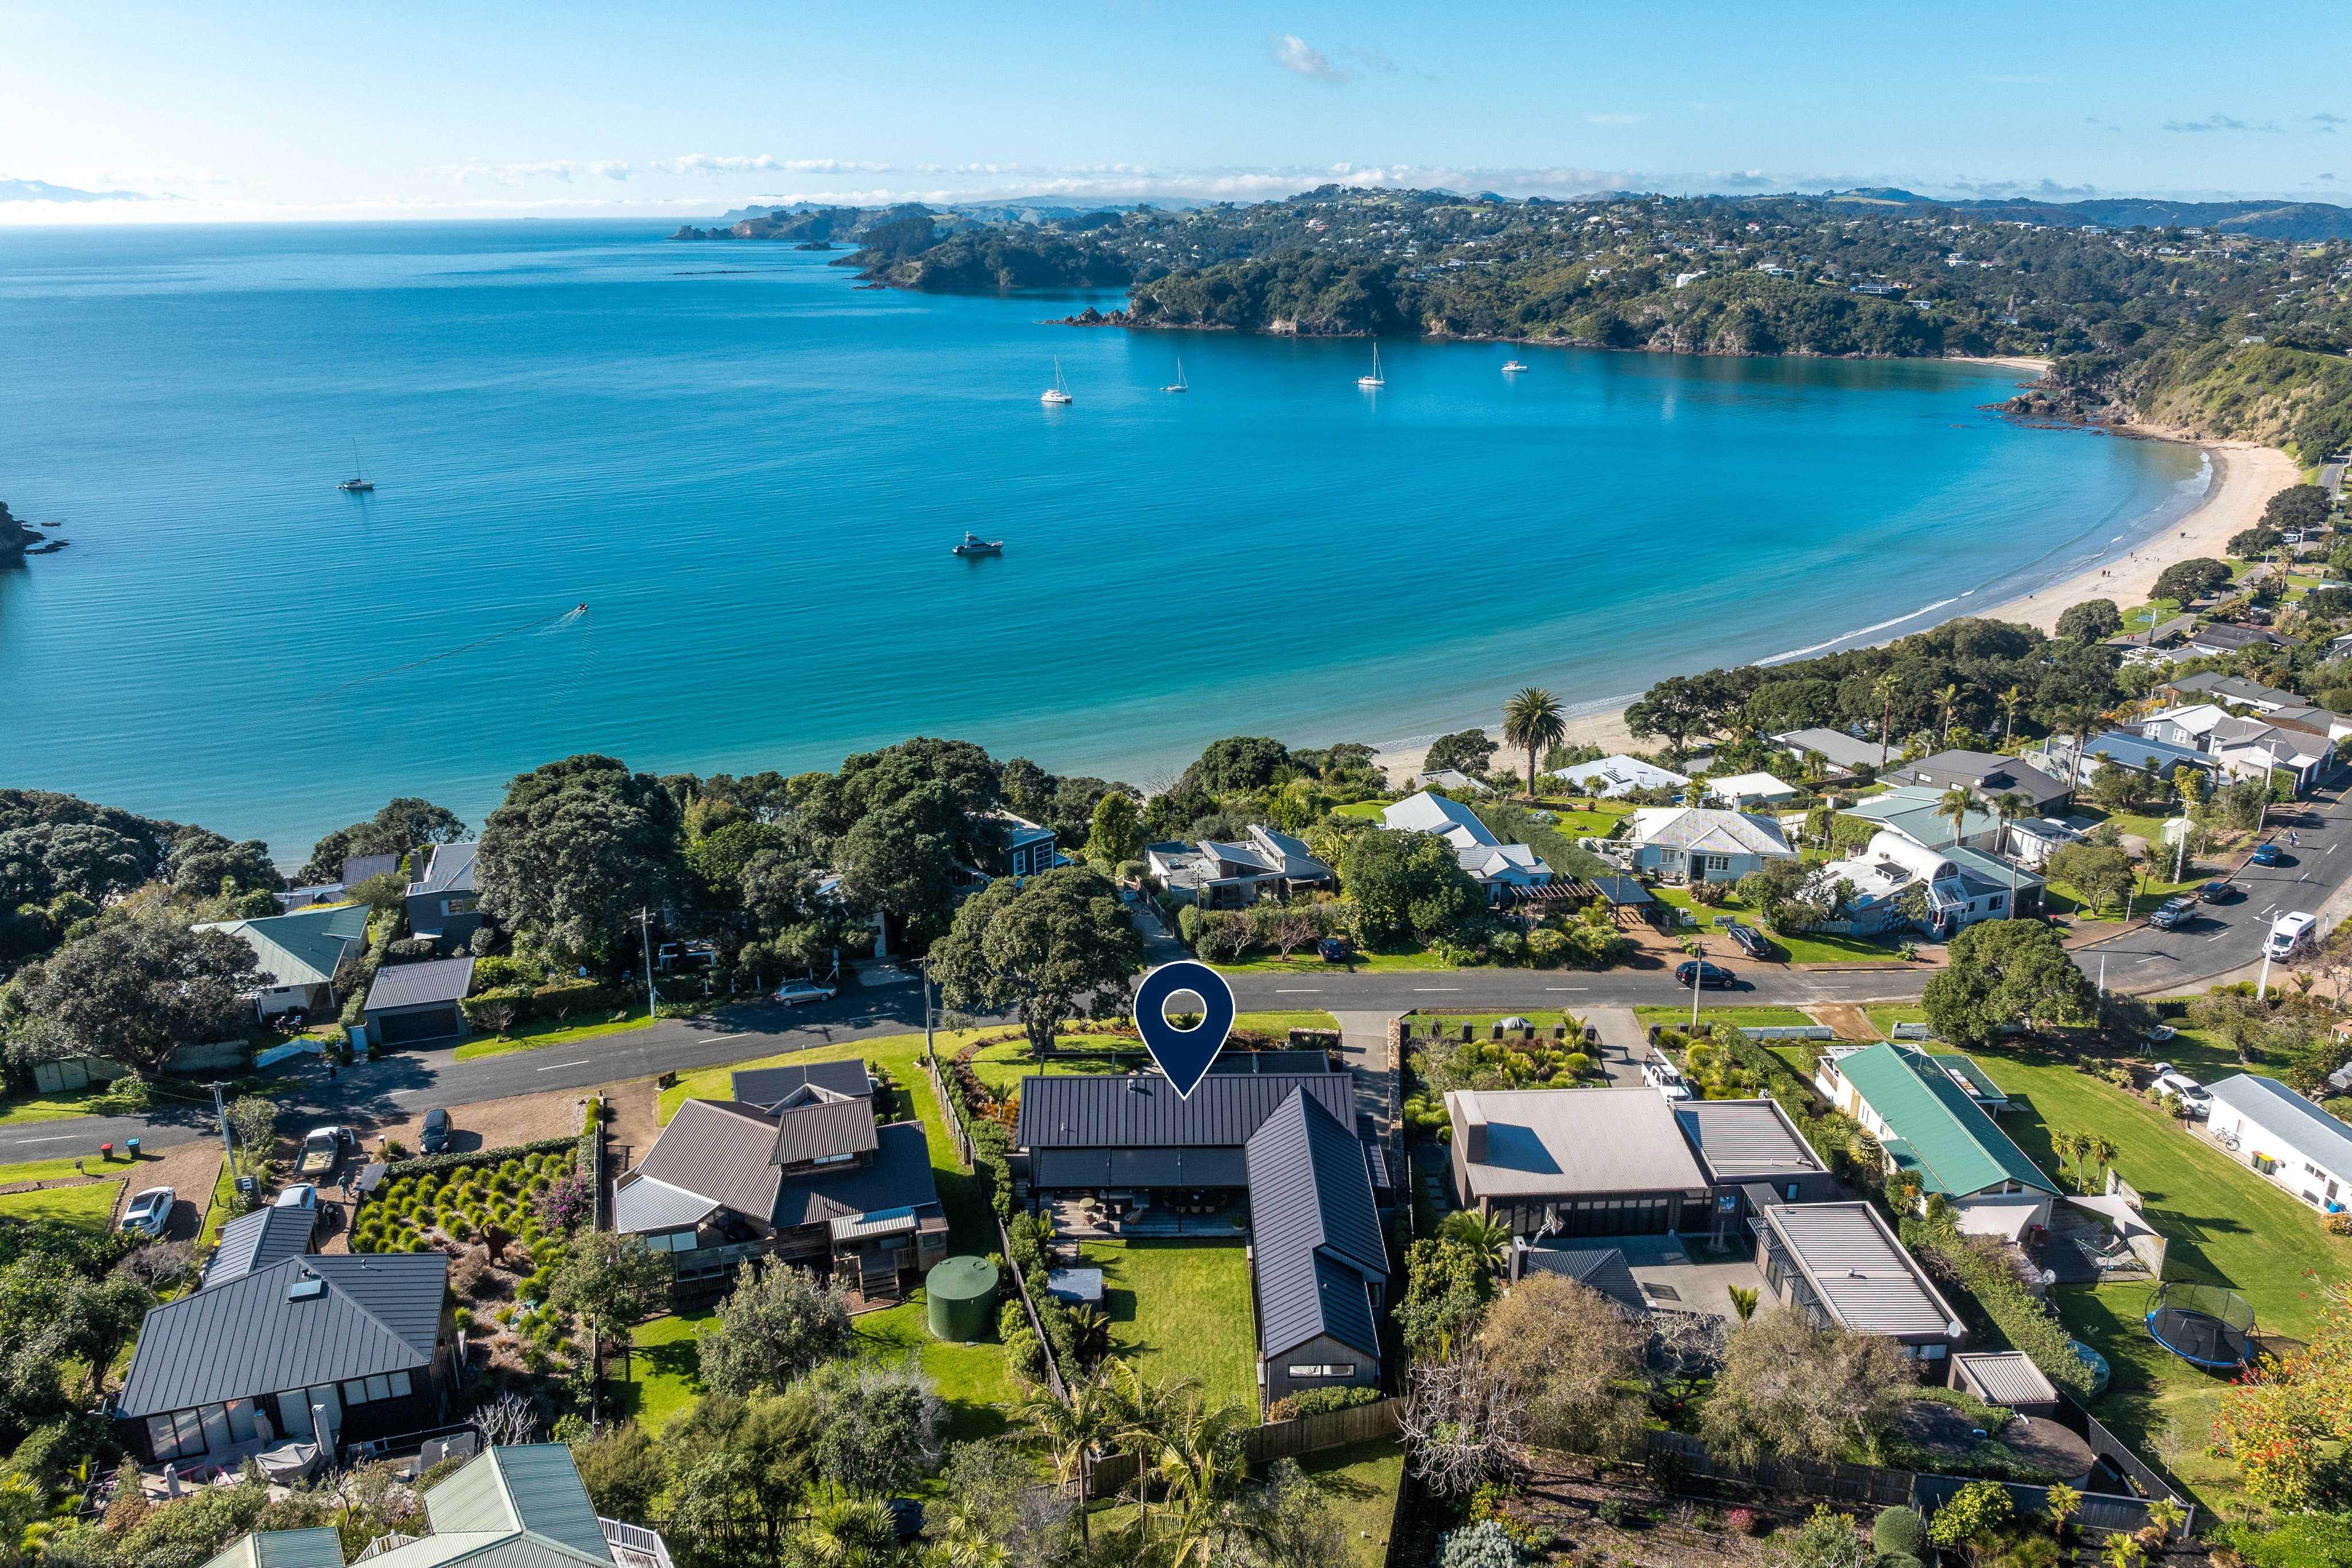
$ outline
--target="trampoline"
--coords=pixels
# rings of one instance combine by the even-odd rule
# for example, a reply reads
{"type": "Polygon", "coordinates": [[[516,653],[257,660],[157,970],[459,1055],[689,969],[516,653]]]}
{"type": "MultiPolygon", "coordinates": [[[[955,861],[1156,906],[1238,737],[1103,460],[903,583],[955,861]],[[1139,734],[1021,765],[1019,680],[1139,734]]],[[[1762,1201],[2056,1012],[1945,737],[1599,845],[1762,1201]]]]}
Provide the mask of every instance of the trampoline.
{"type": "Polygon", "coordinates": [[[2152,1297],[2145,1320],[2151,1337],[2166,1351],[2202,1369],[2216,1372],[2234,1372],[2252,1362],[2254,1313],[2247,1302],[2234,1291],[2217,1286],[2178,1281],[2162,1285],[2152,1297]]]}

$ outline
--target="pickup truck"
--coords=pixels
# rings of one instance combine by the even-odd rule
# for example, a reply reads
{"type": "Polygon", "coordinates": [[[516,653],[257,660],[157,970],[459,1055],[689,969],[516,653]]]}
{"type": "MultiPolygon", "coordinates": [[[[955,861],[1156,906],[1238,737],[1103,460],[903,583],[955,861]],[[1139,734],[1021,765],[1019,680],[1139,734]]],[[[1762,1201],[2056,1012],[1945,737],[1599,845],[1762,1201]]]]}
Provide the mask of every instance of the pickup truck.
{"type": "Polygon", "coordinates": [[[304,1138],[295,1173],[300,1178],[317,1180],[330,1175],[339,1163],[344,1152],[355,1140],[350,1129],[340,1126],[316,1128],[304,1138]]]}

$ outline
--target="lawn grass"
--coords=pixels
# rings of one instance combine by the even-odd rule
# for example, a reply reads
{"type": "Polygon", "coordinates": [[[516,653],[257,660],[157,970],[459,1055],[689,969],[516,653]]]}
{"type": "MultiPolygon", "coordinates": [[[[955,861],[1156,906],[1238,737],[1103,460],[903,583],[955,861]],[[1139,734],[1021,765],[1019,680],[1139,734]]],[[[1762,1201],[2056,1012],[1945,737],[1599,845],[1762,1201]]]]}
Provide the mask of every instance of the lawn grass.
{"type": "MultiPolygon", "coordinates": [[[[1791,1007],[1713,1005],[1703,1000],[1698,1016],[1701,1022],[1711,1022],[1720,1026],[1747,1028],[1766,1027],[1809,1027],[1819,1022],[1806,1013],[1791,1007]]],[[[1643,1025],[1687,1026],[1693,1014],[1687,1005],[1680,1006],[1634,1006],[1635,1018],[1643,1025]]]]}
{"type": "Polygon", "coordinates": [[[86,1090],[65,1094],[0,1098],[0,1125],[61,1120],[93,1114],[87,1102],[108,1092],[106,1089],[94,1087],[86,1090]]]}
{"type": "Polygon", "coordinates": [[[236,1214],[235,1171],[228,1162],[225,1161],[208,1201],[195,1245],[199,1250],[216,1245],[220,1230],[236,1214]]]}
{"type": "Polygon", "coordinates": [[[668,1314],[637,1325],[632,1332],[633,1351],[628,1359],[629,1379],[611,1384],[615,1417],[633,1420],[657,1436],[663,1425],[703,1393],[695,1336],[698,1324],[715,1318],[715,1313],[706,1310],[681,1314],[668,1314]]]}
{"type": "Polygon", "coordinates": [[[1255,1417],[1259,1409],[1255,1379],[1255,1321],[1244,1249],[1238,1231],[1234,1240],[1128,1238],[1083,1242],[1081,1266],[1103,1268],[1112,1350],[1150,1378],[1196,1378],[1207,1402],[1236,1404],[1255,1417]]]}
{"type": "Polygon", "coordinates": [[[26,1221],[55,1220],[102,1233],[110,1223],[123,1184],[118,1181],[91,1183],[69,1187],[48,1188],[0,1195],[0,1217],[26,1221]]]}
{"type": "Polygon", "coordinates": [[[1405,952],[1354,952],[1345,963],[1327,963],[1309,950],[1303,949],[1286,961],[1270,953],[1236,962],[1215,962],[1212,966],[1222,973],[1313,974],[1319,973],[1376,973],[1442,971],[1454,967],[1433,952],[1423,951],[1405,952]]]}
{"type": "MultiPolygon", "coordinates": [[[[1766,933],[1768,941],[1791,963],[1885,962],[1900,957],[1895,945],[1830,933],[1786,933],[1774,929],[1766,933]]],[[[1742,917],[1741,923],[1761,930],[1751,908],[1737,894],[1730,895],[1722,905],[1711,908],[1696,904],[1685,889],[1660,886],[1649,889],[1654,900],[1697,916],[1696,931],[1712,931],[1714,916],[1726,914],[1742,917]]]]}
{"type": "Polygon", "coordinates": [[[1354,803],[1332,808],[1332,814],[1378,822],[1390,802],[1373,800],[1354,803]]]}
{"type": "Polygon", "coordinates": [[[1402,1482],[1404,1457],[1402,1447],[1393,1439],[1378,1439],[1299,1456],[1296,1462],[1324,1495],[1361,1568],[1381,1568],[1386,1563],[1391,1529],[1394,1521],[1397,1492],[1402,1482]]]}
{"type": "Polygon", "coordinates": [[[2180,600],[2171,598],[2158,598],[2124,612],[2122,631],[2126,634],[2136,635],[2144,633],[2177,616],[2179,612],[2180,600]]]}
{"type": "Polygon", "coordinates": [[[1328,1011],[1307,1009],[1237,1013],[1234,1023],[1236,1028],[1274,1035],[1286,1035],[1288,1030],[1297,1028],[1336,1031],[1340,1027],[1335,1016],[1328,1011]]]}
{"type": "MultiPolygon", "coordinates": [[[[54,1159],[0,1165],[0,1186],[26,1182],[59,1180],[78,1174],[75,1157],[60,1157],[54,1159]]],[[[83,1157],[85,1164],[97,1167],[90,1174],[112,1174],[120,1168],[119,1164],[110,1164],[92,1156],[83,1157]]]]}
{"type": "Polygon", "coordinates": [[[918,1352],[924,1372],[937,1382],[937,1394],[949,1405],[943,1436],[947,1442],[991,1441],[1008,1431],[1010,1414],[1025,1394],[1007,1367],[992,1322],[983,1340],[970,1345],[936,1340],[928,1330],[926,1295],[919,1289],[902,1305],[856,1317],[852,1324],[866,1351],[879,1354],[902,1355],[910,1349],[918,1352]]]}

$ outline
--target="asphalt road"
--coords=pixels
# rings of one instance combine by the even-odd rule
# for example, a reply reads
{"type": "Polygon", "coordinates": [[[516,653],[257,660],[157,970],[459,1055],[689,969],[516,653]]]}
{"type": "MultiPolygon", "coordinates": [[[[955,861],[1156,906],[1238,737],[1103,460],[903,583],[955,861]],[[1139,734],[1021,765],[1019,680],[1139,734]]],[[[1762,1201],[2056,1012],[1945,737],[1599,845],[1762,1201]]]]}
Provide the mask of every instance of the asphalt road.
{"type": "MultiPolygon", "coordinates": [[[[833,1001],[794,1008],[768,1005],[730,1008],[712,1018],[668,1020],[611,1037],[459,1062],[452,1049],[400,1052],[343,1071],[332,1081],[309,1058],[291,1071],[302,1086],[285,1100],[287,1125],[308,1126],[605,1083],[909,1032],[923,1026],[919,989],[904,985],[847,988],[833,1001]]],[[[2278,868],[2249,868],[2234,879],[2243,898],[2203,908],[2190,924],[2168,933],[2145,928],[2077,954],[2077,963],[2114,991],[2170,992],[2211,983],[2260,963],[2260,944],[2276,913],[2297,910],[2329,914],[2352,901],[2352,800],[2327,791],[2273,822],[2284,856],[2278,868]]],[[[1690,995],[1665,967],[1593,973],[1515,970],[1367,973],[1303,963],[1296,974],[1237,973],[1231,982],[1243,1011],[1302,1009],[1395,1013],[1416,1007],[1535,1011],[1604,1005],[1688,1005],[1690,995]]],[[[1904,1001],[1916,998],[1931,971],[1797,971],[1768,963],[1731,963],[1738,987],[1702,994],[1700,1016],[1711,1006],[1904,1001]]],[[[140,1136],[146,1148],[162,1148],[206,1134],[210,1106],[190,1104],[132,1118],[89,1118],[0,1126],[0,1163],[94,1154],[100,1143],[140,1136]]]]}

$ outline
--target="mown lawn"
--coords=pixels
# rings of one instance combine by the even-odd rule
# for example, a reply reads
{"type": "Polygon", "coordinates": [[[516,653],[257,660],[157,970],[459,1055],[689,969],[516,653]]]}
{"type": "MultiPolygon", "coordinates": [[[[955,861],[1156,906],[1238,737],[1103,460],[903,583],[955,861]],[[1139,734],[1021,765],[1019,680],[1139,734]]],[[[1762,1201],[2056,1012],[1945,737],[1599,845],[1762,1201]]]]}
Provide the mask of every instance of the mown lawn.
{"type": "Polygon", "coordinates": [[[0,1216],[25,1221],[53,1220],[61,1221],[88,1230],[103,1232],[109,1224],[124,1183],[113,1181],[0,1194],[0,1216]]]}
{"type": "MultiPolygon", "coordinates": [[[[0,1165],[0,1186],[32,1181],[54,1181],[79,1174],[76,1157],[59,1157],[53,1159],[0,1165]]],[[[89,1175],[104,1174],[120,1168],[120,1163],[111,1166],[93,1154],[81,1157],[89,1175]]]]}
{"type": "Polygon", "coordinates": [[[1240,1231],[1234,1240],[1140,1238],[1085,1241],[1081,1266],[1103,1268],[1112,1350],[1150,1378],[1197,1378],[1205,1400],[1239,1405],[1254,1417],[1259,1408],[1255,1384],[1255,1317],[1240,1231]]]}
{"type": "Polygon", "coordinates": [[[867,1352],[885,1355],[916,1350],[925,1373],[938,1382],[937,1393],[950,1406],[943,1435],[948,1442],[987,1441],[1001,1436],[1008,1428],[1012,1411],[1026,1395],[1007,1367],[992,1323],[983,1340],[970,1345],[936,1340],[929,1331],[925,1294],[919,1289],[902,1305],[854,1318],[853,1326],[867,1352]]]}
{"type": "MultiPolygon", "coordinates": [[[[455,1060],[471,1060],[627,1032],[656,1021],[633,1007],[627,1016],[576,1024],[553,1020],[538,1020],[518,1026],[504,1036],[478,1034],[459,1046],[454,1053],[455,1060]]],[[[756,1000],[744,996],[737,999],[713,998],[709,1002],[660,1003],[661,1018],[709,1016],[727,1006],[756,1000]]]]}
{"type": "Polygon", "coordinates": [[[657,1436],[665,1422],[691,1404],[701,1392],[698,1352],[695,1343],[697,1325],[716,1316],[710,1311],[665,1315],[637,1326],[632,1333],[633,1351],[628,1360],[629,1380],[613,1385],[615,1416],[635,1421],[657,1436]]]}
{"type": "Polygon", "coordinates": [[[25,1123],[73,1118],[92,1114],[87,1102],[108,1091],[95,1087],[89,1089],[65,1094],[0,1098],[0,1124],[25,1123]]]}
{"type": "MultiPolygon", "coordinates": [[[[1704,993],[1698,1015],[1699,1020],[1723,1026],[1747,1028],[1813,1026],[1818,1021],[1806,1013],[1792,1007],[1715,1005],[1710,999],[1721,993],[1704,993]]],[[[1637,1006],[1633,1009],[1638,1021],[1644,1025],[1687,1026],[1692,1016],[1689,1005],[1677,1006],[1637,1006]]]]}
{"type": "Polygon", "coordinates": [[[1341,1447],[1299,1457],[1296,1462],[1316,1484],[1338,1519],[1358,1563],[1364,1568],[1383,1568],[1405,1459],[1402,1447],[1394,1440],[1383,1439],[1341,1447]]]}
{"type": "MultiPolygon", "coordinates": [[[[1788,933],[1762,927],[1752,909],[1737,893],[1713,908],[1696,904],[1685,889],[1660,886],[1649,889],[1654,900],[1697,916],[1696,926],[1688,928],[1701,932],[1712,931],[1714,918],[1718,915],[1737,916],[1742,924],[1759,930],[1782,961],[1794,963],[1892,961],[1900,957],[1896,945],[1826,933],[1788,933]]],[[[1737,956],[1727,962],[1738,963],[1737,956]]]]}

